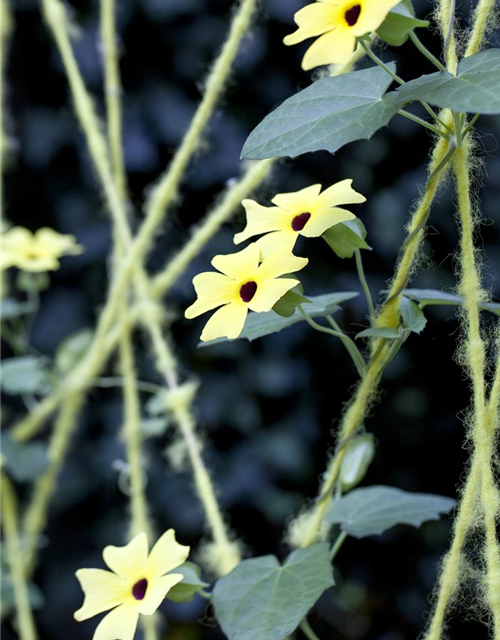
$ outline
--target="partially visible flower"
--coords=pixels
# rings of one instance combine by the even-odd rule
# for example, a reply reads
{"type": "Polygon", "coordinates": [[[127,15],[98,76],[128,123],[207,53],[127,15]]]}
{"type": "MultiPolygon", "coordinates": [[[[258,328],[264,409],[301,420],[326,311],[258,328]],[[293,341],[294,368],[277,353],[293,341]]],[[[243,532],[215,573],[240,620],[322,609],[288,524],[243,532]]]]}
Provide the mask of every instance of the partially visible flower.
{"type": "Polygon", "coordinates": [[[295,32],[285,37],[283,42],[287,45],[293,45],[313,37],[320,36],[307,50],[302,62],[302,68],[306,71],[322,65],[347,62],[356,47],[356,38],[376,30],[381,25],[392,8],[402,0],[318,0],[295,13],[294,18],[298,28],[295,32]]]}
{"type": "Polygon", "coordinates": [[[351,212],[336,205],[366,202],[366,198],[351,188],[352,180],[346,179],[331,186],[321,193],[321,184],[316,184],[296,192],[279,194],[272,199],[275,207],[265,207],[250,199],[243,201],[247,216],[247,224],[245,229],[234,236],[234,243],[238,244],[256,235],[266,234],[257,241],[264,257],[277,248],[286,246],[291,252],[299,235],[307,237],[319,237],[328,229],[336,224],[356,218],[351,212]]]}
{"type": "Polygon", "coordinates": [[[135,634],[140,614],[151,615],[157,610],[170,589],[182,580],[183,574],[167,573],[184,563],[188,557],[190,548],[176,543],[174,530],[170,529],[162,535],[148,555],[148,541],[145,533],[140,533],[127,545],[123,547],[107,546],[103,552],[104,561],[111,571],[100,569],[80,569],[75,573],[85,594],[84,604],[74,615],[76,621],[82,621],[108,610],[113,609],[99,622],[92,640],[132,640],[135,634]]]}
{"type": "Polygon", "coordinates": [[[194,277],[193,283],[199,299],[185,311],[185,317],[191,319],[219,307],[206,325],[201,336],[201,341],[207,341],[222,337],[234,339],[239,336],[243,328],[249,310],[260,312],[270,311],[277,301],[298,283],[296,279],[279,277],[298,271],[308,263],[307,259],[294,256],[288,247],[283,247],[275,251],[260,264],[260,249],[256,243],[252,243],[245,249],[235,254],[214,256],[211,264],[222,273],[204,272],[194,277]]]}
{"type": "Polygon", "coordinates": [[[14,267],[30,272],[41,272],[59,269],[59,259],[64,255],[77,255],[83,252],[83,247],[77,244],[74,236],[60,234],[48,227],[42,228],[34,233],[23,227],[16,226],[1,235],[2,250],[1,261],[1,271],[14,267]]]}

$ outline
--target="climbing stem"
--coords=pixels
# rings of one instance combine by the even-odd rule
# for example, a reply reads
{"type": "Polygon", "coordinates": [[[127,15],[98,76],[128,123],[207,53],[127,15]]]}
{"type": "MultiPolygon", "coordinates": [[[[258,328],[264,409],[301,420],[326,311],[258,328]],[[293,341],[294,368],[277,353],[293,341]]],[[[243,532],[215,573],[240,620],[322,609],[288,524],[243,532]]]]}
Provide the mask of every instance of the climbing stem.
{"type": "MultiPolygon", "coordinates": [[[[21,548],[18,523],[16,499],[13,487],[6,473],[1,474],[1,498],[2,526],[4,534],[6,550],[5,557],[8,563],[13,587],[19,637],[19,640],[37,640],[37,634],[29,598],[28,588],[23,566],[23,552],[21,548]]],[[[4,574],[2,581],[6,580],[4,574]]]]}

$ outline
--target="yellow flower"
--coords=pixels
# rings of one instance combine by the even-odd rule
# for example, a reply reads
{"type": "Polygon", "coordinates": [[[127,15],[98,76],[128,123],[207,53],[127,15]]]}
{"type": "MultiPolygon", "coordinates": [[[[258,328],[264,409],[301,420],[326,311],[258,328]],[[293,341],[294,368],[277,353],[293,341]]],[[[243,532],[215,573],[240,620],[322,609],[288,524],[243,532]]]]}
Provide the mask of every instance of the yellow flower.
{"type": "Polygon", "coordinates": [[[260,312],[270,311],[277,301],[298,283],[295,279],[278,277],[301,269],[308,263],[307,259],[294,256],[288,247],[280,248],[267,257],[260,265],[260,249],[256,243],[252,243],[245,249],[235,254],[215,256],[211,264],[222,273],[209,272],[201,273],[194,278],[193,283],[199,299],[185,311],[185,317],[190,319],[221,306],[207,323],[201,335],[201,341],[208,341],[220,337],[237,338],[242,330],[249,310],[260,312]]]}
{"type": "Polygon", "coordinates": [[[346,62],[355,49],[356,45],[356,38],[376,30],[384,21],[391,9],[402,0],[320,0],[312,4],[307,5],[295,14],[294,19],[298,26],[298,30],[284,38],[284,44],[293,45],[312,37],[320,36],[308,49],[302,61],[303,70],[309,70],[321,65],[346,62]]]}
{"type": "Polygon", "coordinates": [[[352,180],[346,179],[333,185],[321,193],[321,184],[316,184],[296,192],[275,195],[272,201],[276,206],[272,207],[265,207],[252,200],[243,200],[247,216],[247,224],[244,230],[234,236],[234,243],[238,244],[256,235],[267,234],[257,241],[264,257],[278,247],[286,246],[291,252],[299,235],[307,237],[318,237],[334,225],[355,218],[354,214],[336,205],[366,202],[366,198],[352,189],[352,180]]]}
{"type": "Polygon", "coordinates": [[[77,255],[83,252],[83,247],[77,244],[74,236],[60,234],[48,227],[41,228],[35,234],[25,228],[17,226],[10,229],[1,236],[2,251],[1,262],[1,271],[14,267],[30,272],[41,272],[59,269],[59,259],[64,255],[77,255]]]}
{"type": "Polygon", "coordinates": [[[132,640],[138,624],[139,614],[152,615],[160,605],[171,588],[182,580],[183,574],[165,574],[184,563],[189,555],[189,547],[176,543],[174,530],[170,529],[160,537],[148,555],[148,541],[145,533],[140,533],[127,545],[123,547],[107,546],[103,552],[104,561],[111,571],[99,569],[82,569],[75,572],[85,595],[84,604],[74,615],[76,621],[82,621],[108,610],[113,609],[100,621],[92,640],[132,640]]]}

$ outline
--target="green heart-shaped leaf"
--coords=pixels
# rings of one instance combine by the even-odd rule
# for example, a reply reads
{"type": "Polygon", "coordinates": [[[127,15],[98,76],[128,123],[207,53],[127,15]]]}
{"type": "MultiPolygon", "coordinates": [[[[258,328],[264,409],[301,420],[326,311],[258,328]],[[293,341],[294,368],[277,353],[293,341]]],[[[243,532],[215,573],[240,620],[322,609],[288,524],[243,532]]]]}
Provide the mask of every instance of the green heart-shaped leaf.
{"type": "Polygon", "coordinates": [[[282,640],[293,632],[310,609],[316,602],[325,590],[334,584],[332,569],[329,557],[329,545],[322,543],[295,551],[289,556],[283,565],[272,555],[246,560],[216,583],[212,596],[216,617],[229,640],[282,640]]]}

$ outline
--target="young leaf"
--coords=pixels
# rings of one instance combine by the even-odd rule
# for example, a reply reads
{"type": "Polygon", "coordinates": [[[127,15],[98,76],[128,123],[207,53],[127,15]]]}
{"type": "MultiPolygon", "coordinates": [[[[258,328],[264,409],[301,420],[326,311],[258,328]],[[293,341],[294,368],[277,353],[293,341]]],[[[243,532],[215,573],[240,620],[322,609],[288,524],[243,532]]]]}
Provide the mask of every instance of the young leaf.
{"type": "Polygon", "coordinates": [[[403,1],[391,10],[382,24],[377,30],[377,34],[383,41],[392,46],[401,46],[406,42],[411,32],[416,28],[424,28],[429,26],[429,22],[416,18],[411,2],[407,2],[403,1]]]}
{"type": "Polygon", "coordinates": [[[45,471],[48,465],[47,447],[43,443],[39,442],[26,443],[22,444],[15,441],[10,438],[8,433],[2,437],[3,461],[11,476],[18,482],[26,482],[33,481],[45,471]]]}
{"type": "Polygon", "coordinates": [[[16,287],[19,291],[28,292],[33,291],[33,292],[46,290],[50,285],[50,278],[48,273],[43,272],[35,273],[22,270],[18,272],[16,279],[16,287]]]}
{"type": "MultiPolygon", "coordinates": [[[[0,585],[2,612],[4,616],[8,616],[11,610],[15,610],[16,602],[15,594],[11,576],[7,575],[4,571],[0,585]]],[[[28,582],[27,585],[29,602],[32,609],[37,610],[42,609],[46,603],[41,590],[32,582],[28,582]]]]}
{"type": "Polygon", "coordinates": [[[343,492],[350,490],[362,481],[375,455],[374,437],[370,434],[365,434],[354,439],[346,445],[345,452],[341,467],[339,479],[343,492]]]}
{"type": "Polygon", "coordinates": [[[332,569],[329,557],[329,549],[328,544],[322,543],[292,552],[283,565],[272,555],[245,560],[230,573],[216,582],[212,597],[215,613],[223,631],[230,640],[282,640],[291,634],[325,590],[334,585],[332,569]]]}
{"type": "Polygon", "coordinates": [[[0,317],[2,321],[11,319],[31,313],[35,310],[35,305],[29,302],[21,302],[11,298],[4,298],[0,304],[0,317]]]}
{"type": "Polygon", "coordinates": [[[399,306],[403,319],[405,327],[411,331],[420,334],[425,327],[427,322],[427,320],[420,306],[415,302],[404,296],[402,296],[399,306]]]}
{"type": "Polygon", "coordinates": [[[167,392],[164,390],[160,390],[159,392],[153,395],[149,398],[145,404],[145,408],[148,414],[155,416],[161,415],[167,412],[167,392]]]}
{"type": "MultiPolygon", "coordinates": [[[[305,320],[298,309],[289,317],[283,317],[272,311],[260,313],[252,313],[248,316],[243,330],[238,339],[246,339],[250,341],[278,332],[297,323],[305,320]]],[[[343,292],[310,297],[310,302],[303,304],[303,309],[307,312],[310,317],[323,317],[335,313],[339,308],[340,303],[353,298],[360,294],[356,292],[343,292]]],[[[200,343],[199,347],[203,347],[228,341],[228,338],[221,338],[208,342],[200,343]]]]}
{"type": "Polygon", "coordinates": [[[449,512],[455,506],[455,501],[449,498],[430,494],[406,492],[397,488],[380,485],[356,489],[337,500],[333,501],[326,517],[327,521],[333,524],[339,524],[342,530],[352,536],[359,538],[372,535],[377,535],[398,524],[406,524],[418,527],[426,521],[439,519],[440,514],[449,512]]]}
{"type": "Polygon", "coordinates": [[[164,435],[168,427],[168,420],[166,416],[158,416],[160,417],[145,418],[141,420],[141,431],[144,438],[154,437],[158,437],[164,435]]]}
{"type": "Polygon", "coordinates": [[[27,356],[6,359],[3,363],[1,386],[4,392],[10,395],[27,394],[43,394],[49,389],[49,377],[46,368],[47,359],[42,357],[27,356]]]}
{"type": "Polygon", "coordinates": [[[197,565],[191,562],[187,562],[171,571],[174,574],[182,574],[183,578],[181,582],[174,586],[167,594],[167,598],[175,602],[179,602],[183,603],[191,601],[198,592],[209,585],[201,579],[201,570],[197,565]]]}
{"type": "MultiPolygon", "coordinates": [[[[354,72],[336,77],[329,77],[316,81],[309,87],[288,99],[260,123],[249,136],[243,148],[242,157],[252,159],[259,159],[286,156],[295,157],[303,153],[324,150],[334,153],[343,146],[355,140],[368,139],[379,129],[387,124],[400,107],[398,105],[398,95],[394,92],[384,95],[392,81],[386,72],[378,66],[354,72]]],[[[389,64],[390,69],[395,70],[394,62],[389,64]]]]}
{"type": "MultiPolygon", "coordinates": [[[[420,308],[422,309],[426,306],[431,305],[460,306],[463,302],[463,298],[454,294],[432,289],[406,289],[401,293],[406,297],[419,303],[420,308]]],[[[480,305],[480,308],[500,316],[500,303],[491,303],[485,302],[480,305]]]]}
{"type": "Polygon", "coordinates": [[[447,107],[458,112],[489,114],[500,114],[500,49],[488,49],[463,59],[458,66],[457,77],[447,72],[439,72],[422,76],[403,85],[396,92],[400,97],[403,104],[417,100],[423,100],[440,107],[447,107]]]}
{"type": "Polygon", "coordinates": [[[279,315],[283,317],[288,317],[292,316],[298,306],[302,304],[310,302],[310,300],[297,291],[294,290],[290,290],[275,304],[272,310],[279,315]]]}
{"type": "Polygon", "coordinates": [[[364,338],[379,338],[396,339],[400,339],[401,336],[398,330],[393,328],[387,327],[380,327],[376,328],[370,328],[363,331],[359,333],[355,336],[355,339],[364,338]]]}
{"type": "Polygon", "coordinates": [[[361,249],[371,250],[371,247],[366,243],[365,239],[367,234],[365,226],[358,218],[335,225],[327,230],[322,236],[323,238],[339,258],[352,258],[356,250],[361,249]]]}
{"type": "Polygon", "coordinates": [[[63,340],[58,347],[55,357],[55,365],[58,371],[64,373],[68,372],[77,365],[86,353],[93,339],[93,331],[90,329],[82,329],[63,340]]]}

